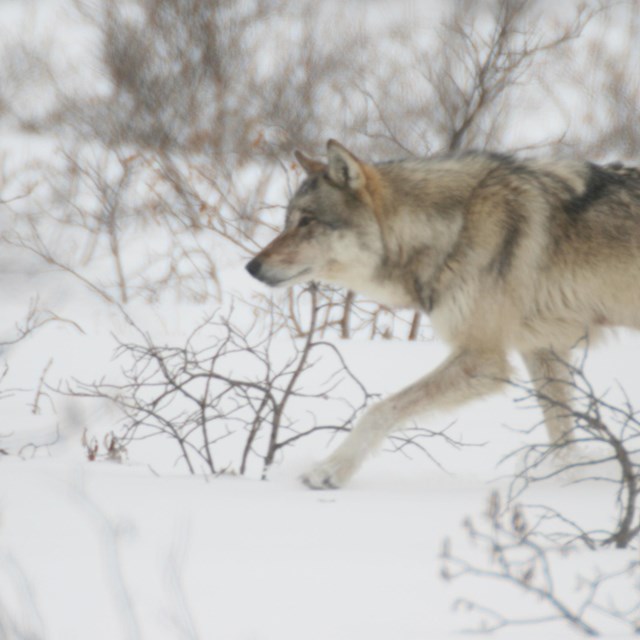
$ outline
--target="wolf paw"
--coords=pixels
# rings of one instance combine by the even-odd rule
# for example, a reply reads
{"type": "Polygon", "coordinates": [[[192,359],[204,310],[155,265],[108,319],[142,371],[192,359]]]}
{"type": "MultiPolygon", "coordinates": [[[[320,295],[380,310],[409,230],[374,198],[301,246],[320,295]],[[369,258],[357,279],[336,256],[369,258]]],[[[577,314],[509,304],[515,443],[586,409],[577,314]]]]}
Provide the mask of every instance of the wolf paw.
{"type": "Polygon", "coordinates": [[[322,490],[337,489],[343,486],[348,480],[356,469],[356,465],[348,461],[333,460],[329,459],[315,466],[308,472],[301,476],[301,480],[308,488],[322,490]]]}

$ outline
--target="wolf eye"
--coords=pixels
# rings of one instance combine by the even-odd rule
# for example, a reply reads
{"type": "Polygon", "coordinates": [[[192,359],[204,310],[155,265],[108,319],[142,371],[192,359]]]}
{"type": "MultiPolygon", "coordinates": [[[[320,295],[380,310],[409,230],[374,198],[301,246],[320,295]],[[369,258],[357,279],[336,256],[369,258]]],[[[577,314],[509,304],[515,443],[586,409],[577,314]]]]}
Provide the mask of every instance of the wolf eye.
{"type": "Polygon", "coordinates": [[[310,216],[302,216],[299,221],[298,224],[299,227],[303,227],[309,225],[313,220],[314,219],[310,216]]]}

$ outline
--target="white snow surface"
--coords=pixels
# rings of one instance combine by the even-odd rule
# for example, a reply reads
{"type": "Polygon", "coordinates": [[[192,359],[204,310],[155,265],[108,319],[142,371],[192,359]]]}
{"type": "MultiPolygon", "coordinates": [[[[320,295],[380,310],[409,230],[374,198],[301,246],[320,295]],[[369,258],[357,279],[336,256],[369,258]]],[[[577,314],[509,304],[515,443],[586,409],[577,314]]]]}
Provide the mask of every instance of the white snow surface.
{"type": "MultiPolygon", "coordinates": [[[[503,457],[524,444],[539,441],[542,431],[526,432],[541,419],[539,411],[513,390],[420,423],[437,431],[453,423],[447,435],[470,446],[453,447],[437,436],[427,442],[430,456],[384,451],[370,460],[347,487],[338,491],[308,491],[297,479],[305,469],[330,451],[342,436],[304,438],[278,458],[265,481],[257,475],[190,475],[153,439],[132,445],[124,462],[88,461],[81,441],[83,430],[99,438],[119,425],[117,412],[108,403],[67,398],[47,388],[38,396],[41,375],[52,388],[76,379],[87,382],[118,375],[120,363],[113,360],[116,338],[131,339],[132,331],[121,312],[70,276],[37,265],[15,247],[2,256],[0,341],[10,339],[33,299],[70,322],[52,322],[0,354],[9,371],[0,384],[0,447],[12,455],[0,455],[0,640],[38,639],[49,640],[191,639],[234,640],[406,640],[455,638],[478,619],[452,605],[461,596],[522,617],[543,618],[551,612],[536,599],[518,595],[517,588],[472,579],[448,582],[440,578],[442,541],[450,535],[459,553],[471,559],[478,550],[468,543],[461,526],[466,517],[481,518],[492,490],[506,488],[521,459],[503,457]]],[[[371,393],[389,394],[434,368],[448,352],[436,339],[419,342],[357,340],[335,342],[349,365],[371,393]]],[[[244,257],[231,249],[222,256],[222,297],[195,304],[167,294],[152,304],[134,299],[126,311],[160,343],[180,345],[197,324],[234,296],[249,297],[257,286],[243,270],[244,257]]],[[[595,388],[621,400],[620,385],[632,401],[640,396],[640,335],[621,331],[591,349],[587,369],[595,388]]],[[[608,527],[616,513],[610,492],[588,483],[568,485],[560,478],[530,492],[526,500],[561,507],[587,527],[608,527]]],[[[585,551],[558,564],[557,585],[571,595],[578,576],[610,571],[638,556],[634,551],[585,551]]],[[[7,130],[1,145],[17,167],[32,153],[55,156],[57,144],[7,130]]],[[[564,621],[504,628],[495,637],[524,639],[584,637],[564,621]]],[[[17,0],[0,3],[0,16],[17,30],[26,18],[17,0]]],[[[146,234],[130,240],[131,263],[157,239],[146,234]]],[[[614,620],[602,625],[611,638],[624,638],[614,620]]],[[[45,15],[53,15],[63,3],[52,3],[45,15]]],[[[93,274],[111,270],[97,261],[93,274]]],[[[44,27],[40,20],[31,26],[37,36],[44,27]]],[[[281,349],[291,348],[283,338],[281,349]]]]}

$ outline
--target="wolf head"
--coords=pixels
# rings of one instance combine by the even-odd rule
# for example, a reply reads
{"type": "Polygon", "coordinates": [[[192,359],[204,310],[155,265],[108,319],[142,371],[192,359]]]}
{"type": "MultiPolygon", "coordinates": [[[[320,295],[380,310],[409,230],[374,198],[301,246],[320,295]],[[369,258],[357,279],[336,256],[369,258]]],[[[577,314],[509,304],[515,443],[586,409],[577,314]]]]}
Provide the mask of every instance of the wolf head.
{"type": "Polygon", "coordinates": [[[383,254],[383,237],[377,221],[380,215],[382,191],[379,174],[374,167],[363,162],[334,139],[327,142],[327,164],[313,160],[296,151],[296,158],[308,175],[292,198],[287,208],[284,230],[246,265],[248,272],[257,279],[271,286],[287,286],[306,281],[315,280],[357,288],[360,281],[369,279],[383,254]]]}

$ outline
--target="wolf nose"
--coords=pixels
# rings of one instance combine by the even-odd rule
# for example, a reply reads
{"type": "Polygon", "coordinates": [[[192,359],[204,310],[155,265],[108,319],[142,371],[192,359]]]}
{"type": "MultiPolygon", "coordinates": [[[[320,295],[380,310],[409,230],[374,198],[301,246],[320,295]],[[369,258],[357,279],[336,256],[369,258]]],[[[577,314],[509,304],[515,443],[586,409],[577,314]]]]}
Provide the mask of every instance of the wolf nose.
{"type": "Polygon", "coordinates": [[[257,258],[253,258],[246,266],[246,270],[254,277],[258,277],[257,276],[261,269],[261,262],[257,258]]]}

